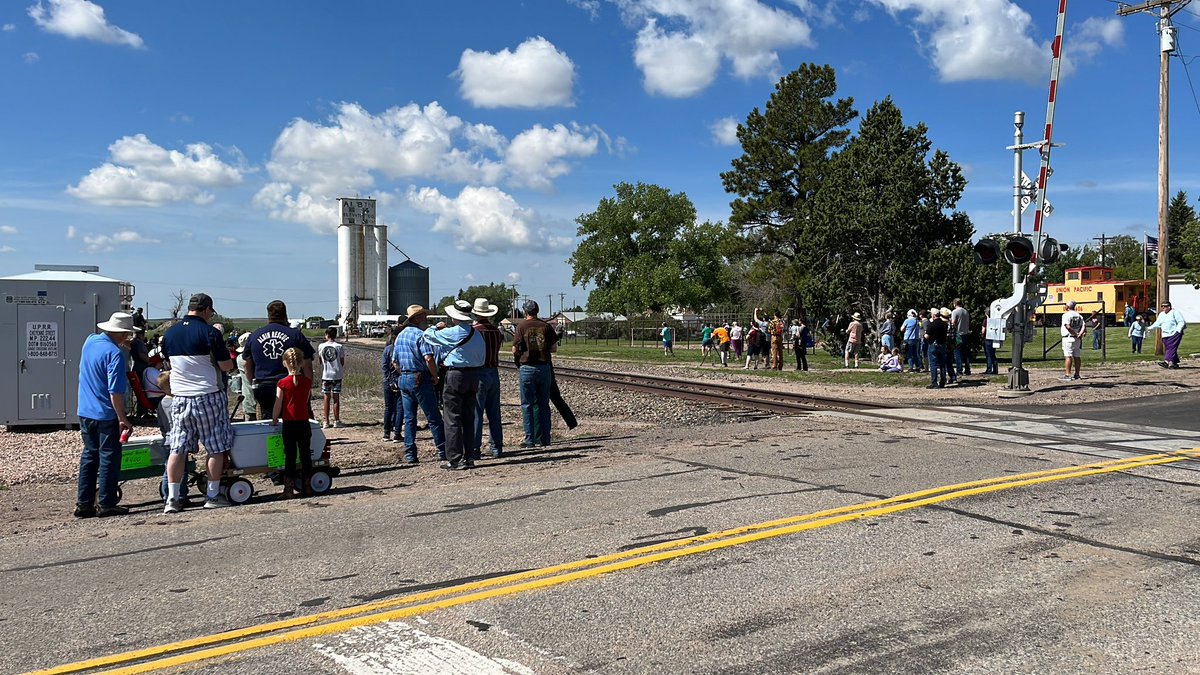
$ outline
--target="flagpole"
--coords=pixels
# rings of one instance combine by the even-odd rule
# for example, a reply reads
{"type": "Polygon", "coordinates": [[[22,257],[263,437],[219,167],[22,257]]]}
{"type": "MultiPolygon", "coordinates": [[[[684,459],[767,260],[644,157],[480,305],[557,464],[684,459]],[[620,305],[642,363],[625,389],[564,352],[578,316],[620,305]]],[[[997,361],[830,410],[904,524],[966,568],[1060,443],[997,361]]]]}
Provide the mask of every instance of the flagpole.
{"type": "Polygon", "coordinates": [[[1143,281],[1146,281],[1148,278],[1148,274],[1147,270],[1148,266],[1148,253],[1147,249],[1148,241],[1147,237],[1149,236],[1144,231],[1143,260],[1143,281]]]}

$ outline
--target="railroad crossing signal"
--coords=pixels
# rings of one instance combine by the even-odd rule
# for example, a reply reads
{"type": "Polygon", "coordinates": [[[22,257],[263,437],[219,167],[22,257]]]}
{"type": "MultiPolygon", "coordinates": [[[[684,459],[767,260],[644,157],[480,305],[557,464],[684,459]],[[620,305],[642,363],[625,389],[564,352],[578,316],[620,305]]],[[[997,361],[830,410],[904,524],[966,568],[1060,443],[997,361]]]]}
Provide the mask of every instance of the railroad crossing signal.
{"type": "Polygon", "coordinates": [[[1000,255],[1000,247],[993,239],[983,239],[973,246],[973,256],[976,263],[988,265],[998,262],[1000,255]]]}
{"type": "Polygon", "coordinates": [[[1004,256],[1007,261],[1013,264],[1022,264],[1027,263],[1032,259],[1034,252],[1034,247],[1029,238],[1022,236],[1014,236],[1007,241],[1004,248],[1004,256]]]}
{"type": "MultiPolygon", "coordinates": [[[[1022,187],[1021,208],[1023,214],[1031,204],[1036,201],[1038,192],[1037,184],[1035,183],[1022,171],[1021,178],[1022,187]]],[[[1042,212],[1045,217],[1051,216],[1054,209],[1048,198],[1043,207],[1042,212]]]]}
{"type": "MultiPolygon", "coordinates": [[[[1035,246],[1029,237],[1021,235],[1009,235],[1003,245],[992,239],[983,239],[975,244],[972,251],[974,260],[978,264],[990,265],[998,263],[1002,255],[1007,262],[1016,265],[1028,263],[1034,258],[1035,246]]],[[[1047,237],[1042,240],[1040,250],[1038,254],[1039,262],[1043,264],[1051,264],[1058,260],[1064,246],[1059,244],[1056,239],[1047,237]]]]}

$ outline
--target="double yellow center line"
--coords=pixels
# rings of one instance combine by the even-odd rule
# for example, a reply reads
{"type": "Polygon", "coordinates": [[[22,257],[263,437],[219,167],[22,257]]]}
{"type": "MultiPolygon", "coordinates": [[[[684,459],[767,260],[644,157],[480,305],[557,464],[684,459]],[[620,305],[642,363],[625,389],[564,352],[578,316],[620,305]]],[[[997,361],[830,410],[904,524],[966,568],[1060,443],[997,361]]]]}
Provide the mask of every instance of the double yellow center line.
{"type": "Polygon", "coordinates": [[[780,519],[553,566],[365,604],[303,616],[67,664],[26,674],[31,675],[59,675],[102,669],[111,675],[145,673],[266,647],[346,631],[359,626],[375,624],[447,608],[552,587],[613,572],[861,519],[881,516],[981,494],[1200,458],[1200,448],[1178,452],[1157,454],[974,481],[924,490],[888,498],[780,519]]]}

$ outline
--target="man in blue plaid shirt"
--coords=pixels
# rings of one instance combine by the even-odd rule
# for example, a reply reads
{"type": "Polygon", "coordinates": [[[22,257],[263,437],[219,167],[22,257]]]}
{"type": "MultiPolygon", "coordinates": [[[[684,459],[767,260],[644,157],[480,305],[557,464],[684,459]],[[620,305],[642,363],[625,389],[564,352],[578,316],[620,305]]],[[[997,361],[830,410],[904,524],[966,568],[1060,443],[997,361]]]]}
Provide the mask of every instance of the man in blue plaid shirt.
{"type": "Polygon", "coordinates": [[[421,305],[409,305],[401,331],[395,340],[392,351],[392,367],[396,372],[400,390],[400,402],[396,414],[395,429],[403,429],[405,460],[410,464],[419,463],[415,441],[417,407],[420,406],[428,421],[439,459],[445,460],[445,442],[442,417],[437,402],[435,387],[438,379],[434,348],[424,340],[423,333],[427,320],[427,311],[421,305]]]}

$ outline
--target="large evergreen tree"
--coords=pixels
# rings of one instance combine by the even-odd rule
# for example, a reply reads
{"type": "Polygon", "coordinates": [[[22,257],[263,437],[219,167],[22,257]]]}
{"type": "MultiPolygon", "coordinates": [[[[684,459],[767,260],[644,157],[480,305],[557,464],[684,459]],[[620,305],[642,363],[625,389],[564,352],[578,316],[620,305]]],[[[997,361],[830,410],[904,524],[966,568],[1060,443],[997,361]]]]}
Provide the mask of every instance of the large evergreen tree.
{"type": "Polygon", "coordinates": [[[1171,201],[1168,208],[1167,218],[1168,226],[1168,260],[1170,268],[1182,268],[1186,266],[1185,259],[1186,252],[1181,246],[1187,230],[1197,218],[1196,210],[1188,203],[1187,194],[1183,191],[1179,191],[1171,201]]]}
{"type": "Polygon", "coordinates": [[[846,127],[856,116],[851,98],[834,100],[837,90],[835,73],[832,67],[806,64],[779,80],[762,113],[756,107],[738,127],[737,136],[744,152],[721,177],[726,191],[738,196],[731,204],[730,223],[740,230],[741,254],[750,261],[746,277],[751,284],[767,280],[781,291],[780,303],[805,306],[800,291],[807,273],[803,268],[808,256],[812,201],[821,188],[833,151],[843,146],[851,131],[846,127]]]}

